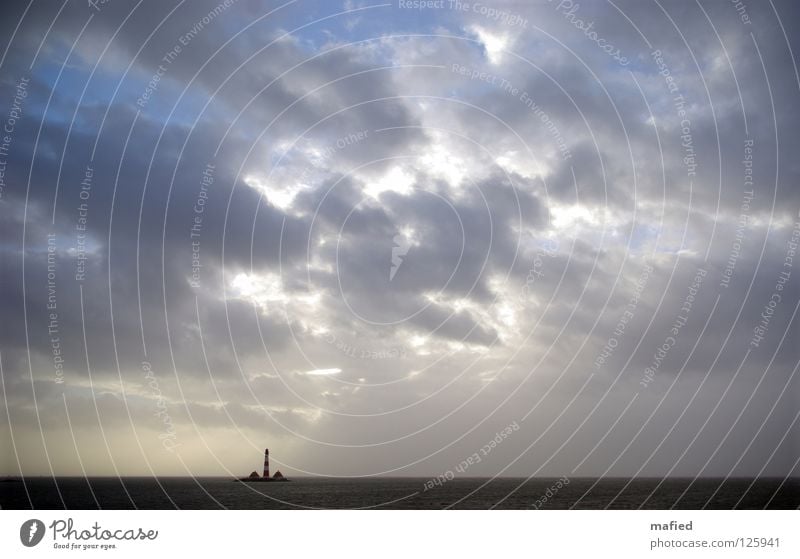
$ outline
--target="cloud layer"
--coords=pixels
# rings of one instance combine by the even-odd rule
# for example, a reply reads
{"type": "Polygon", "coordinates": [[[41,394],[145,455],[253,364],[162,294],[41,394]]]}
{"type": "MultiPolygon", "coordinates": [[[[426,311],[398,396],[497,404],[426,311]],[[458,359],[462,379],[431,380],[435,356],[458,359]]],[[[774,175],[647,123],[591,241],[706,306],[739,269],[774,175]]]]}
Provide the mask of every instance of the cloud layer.
{"type": "Polygon", "coordinates": [[[366,3],[218,1],[123,4],[4,7],[0,25],[9,41],[3,55],[0,99],[6,135],[2,151],[2,347],[4,472],[32,474],[246,474],[267,445],[285,475],[434,475],[461,462],[514,421],[521,426],[469,475],[778,475],[796,474],[798,461],[798,336],[800,205],[796,151],[800,81],[795,63],[797,7],[789,1],[748,6],[744,14],[728,3],[650,2],[509,2],[417,9],[366,3]]]}

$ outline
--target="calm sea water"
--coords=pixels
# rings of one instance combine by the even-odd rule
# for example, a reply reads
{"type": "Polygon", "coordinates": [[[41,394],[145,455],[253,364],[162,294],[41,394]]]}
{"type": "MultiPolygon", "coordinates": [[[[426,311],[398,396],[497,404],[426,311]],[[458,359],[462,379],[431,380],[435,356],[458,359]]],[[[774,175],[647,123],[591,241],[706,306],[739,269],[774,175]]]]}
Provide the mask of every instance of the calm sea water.
{"type": "Polygon", "coordinates": [[[437,509],[450,508],[566,509],[643,508],[653,509],[752,508],[797,509],[800,505],[800,479],[730,479],[726,481],[711,479],[669,479],[660,484],[660,479],[603,479],[573,478],[559,489],[557,479],[456,479],[425,491],[426,478],[335,479],[327,478],[295,478],[291,483],[245,484],[225,478],[56,478],[29,478],[24,481],[0,482],[0,505],[4,509],[38,508],[43,509],[128,509],[215,509],[353,508],[437,509]]]}

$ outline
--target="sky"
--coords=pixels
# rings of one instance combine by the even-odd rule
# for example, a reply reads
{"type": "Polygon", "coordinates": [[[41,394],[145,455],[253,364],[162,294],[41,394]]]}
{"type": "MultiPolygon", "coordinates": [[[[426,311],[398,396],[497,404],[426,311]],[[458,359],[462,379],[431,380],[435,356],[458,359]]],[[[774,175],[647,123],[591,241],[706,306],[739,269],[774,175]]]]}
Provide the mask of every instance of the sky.
{"type": "Polygon", "coordinates": [[[266,446],[274,468],[295,476],[435,476],[449,471],[472,476],[788,476],[799,472],[800,242],[798,8],[792,1],[734,3],[720,1],[490,2],[175,0],[4,3],[0,20],[0,136],[1,385],[0,474],[9,475],[244,475],[259,467],[266,446]]]}

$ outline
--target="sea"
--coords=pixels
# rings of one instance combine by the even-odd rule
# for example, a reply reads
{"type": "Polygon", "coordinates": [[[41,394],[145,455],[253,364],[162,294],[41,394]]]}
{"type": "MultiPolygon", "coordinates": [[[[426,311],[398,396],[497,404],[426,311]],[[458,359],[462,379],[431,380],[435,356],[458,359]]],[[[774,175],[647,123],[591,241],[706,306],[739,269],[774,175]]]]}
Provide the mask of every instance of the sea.
{"type": "Polygon", "coordinates": [[[218,477],[111,478],[107,477],[83,478],[57,478],[0,479],[0,506],[4,509],[379,509],[714,509],[796,509],[800,507],[800,478],[717,479],[591,478],[456,478],[449,480],[422,478],[323,478],[297,477],[286,483],[245,483],[218,477]]]}

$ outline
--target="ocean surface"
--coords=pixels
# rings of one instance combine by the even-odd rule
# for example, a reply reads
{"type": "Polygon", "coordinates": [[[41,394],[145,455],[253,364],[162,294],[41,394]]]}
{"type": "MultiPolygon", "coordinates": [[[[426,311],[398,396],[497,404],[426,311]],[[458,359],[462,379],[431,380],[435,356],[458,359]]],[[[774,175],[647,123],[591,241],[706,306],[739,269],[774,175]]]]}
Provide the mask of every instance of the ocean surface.
{"type": "Polygon", "coordinates": [[[800,479],[697,479],[607,479],[571,478],[566,485],[563,480],[543,478],[530,479],[499,478],[492,480],[481,478],[454,479],[433,487],[428,478],[295,478],[289,483],[240,483],[227,478],[28,478],[24,480],[0,480],[0,505],[4,509],[131,509],[295,509],[299,508],[482,509],[606,509],[669,509],[733,509],[795,509],[800,507],[800,479]]]}

